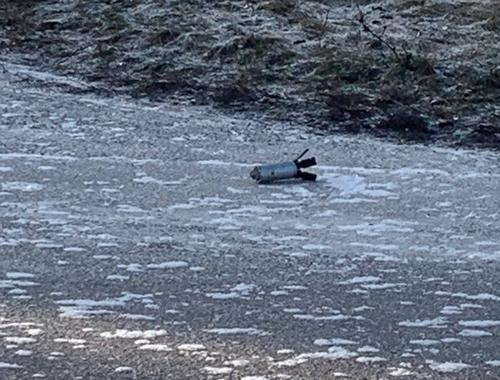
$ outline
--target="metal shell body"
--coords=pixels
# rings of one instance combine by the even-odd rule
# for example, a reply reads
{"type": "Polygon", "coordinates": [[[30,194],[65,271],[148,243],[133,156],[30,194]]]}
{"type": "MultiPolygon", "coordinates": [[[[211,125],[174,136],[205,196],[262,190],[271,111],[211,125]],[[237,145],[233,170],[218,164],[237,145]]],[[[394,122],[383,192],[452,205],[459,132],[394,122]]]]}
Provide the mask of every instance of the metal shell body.
{"type": "Polygon", "coordinates": [[[294,178],[297,176],[298,170],[297,166],[294,161],[286,162],[275,164],[264,165],[255,167],[250,174],[253,179],[260,183],[270,182],[278,180],[294,178]]]}

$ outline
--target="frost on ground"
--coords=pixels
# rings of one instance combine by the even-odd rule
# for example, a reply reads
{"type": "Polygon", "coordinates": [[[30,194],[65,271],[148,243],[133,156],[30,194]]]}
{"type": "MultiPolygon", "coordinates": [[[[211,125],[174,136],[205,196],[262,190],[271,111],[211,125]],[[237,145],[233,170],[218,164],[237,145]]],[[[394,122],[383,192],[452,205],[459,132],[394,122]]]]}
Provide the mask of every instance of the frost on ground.
{"type": "MultiPolygon", "coordinates": [[[[56,71],[86,78],[94,83],[91,87],[69,80],[57,83],[77,91],[112,90],[154,97],[174,96],[200,104],[236,105],[240,108],[258,109],[275,118],[292,120],[323,129],[370,133],[381,136],[391,135],[404,140],[443,140],[453,144],[499,147],[500,94],[499,19],[500,5],[496,0],[448,1],[381,0],[371,1],[332,0],[200,1],[114,1],[100,2],[69,0],[29,1],[6,2],[0,9],[0,51],[11,61],[48,65],[56,71]]],[[[24,71],[19,74],[19,80],[39,81],[42,76],[24,71]]],[[[153,183],[157,179],[144,175],[136,181],[153,183]]]]}
{"type": "Polygon", "coordinates": [[[208,107],[179,106],[125,98],[75,94],[19,82],[13,72],[27,72],[27,68],[6,64],[7,72],[0,71],[0,168],[0,202],[0,378],[152,378],[224,378],[311,379],[408,377],[445,380],[499,377],[500,294],[497,286],[500,269],[500,237],[498,226],[500,171],[497,152],[446,149],[416,145],[396,145],[371,139],[319,136],[299,126],[251,121],[228,115],[208,107]],[[314,147],[319,178],[315,184],[296,181],[259,186],[247,176],[255,162],[293,159],[306,145],[314,147]]]}

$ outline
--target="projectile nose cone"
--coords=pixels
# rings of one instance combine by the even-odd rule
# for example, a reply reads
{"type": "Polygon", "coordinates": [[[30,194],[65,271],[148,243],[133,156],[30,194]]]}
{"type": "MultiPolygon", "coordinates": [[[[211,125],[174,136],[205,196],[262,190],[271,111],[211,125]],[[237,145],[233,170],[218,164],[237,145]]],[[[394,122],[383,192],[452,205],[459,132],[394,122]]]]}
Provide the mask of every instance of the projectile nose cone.
{"type": "Polygon", "coordinates": [[[254,167],[250,173],[250,177],[255,180],[258,181],[259,181],[261,177],[260,172],[260,167],[256,166],[257,167],[254,167]]]}

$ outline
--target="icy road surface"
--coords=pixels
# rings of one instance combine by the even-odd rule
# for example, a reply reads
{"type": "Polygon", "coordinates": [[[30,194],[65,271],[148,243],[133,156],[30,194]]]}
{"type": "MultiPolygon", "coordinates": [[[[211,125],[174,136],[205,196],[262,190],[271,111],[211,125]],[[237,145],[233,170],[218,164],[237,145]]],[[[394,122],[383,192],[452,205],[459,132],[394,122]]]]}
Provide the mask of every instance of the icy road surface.
{"type": "Polygon", "coordinates": [[[346,378],[359,379],[500,379],[500,175],[499,156],[493,153],[459,151],[418,146],[397,146],[378,141],[315,136],[298,127],[260,123],[226,116],[209,108],[182,107],[59,92],[45,81],[84,90],[86,85],[9,65],[0,78],[0,379],[330,379],[346,378]],[[319,162],[317,183],[292,182],[258,187],[247,175],[255,163],[291,159],[309,146],[319,162]]]}

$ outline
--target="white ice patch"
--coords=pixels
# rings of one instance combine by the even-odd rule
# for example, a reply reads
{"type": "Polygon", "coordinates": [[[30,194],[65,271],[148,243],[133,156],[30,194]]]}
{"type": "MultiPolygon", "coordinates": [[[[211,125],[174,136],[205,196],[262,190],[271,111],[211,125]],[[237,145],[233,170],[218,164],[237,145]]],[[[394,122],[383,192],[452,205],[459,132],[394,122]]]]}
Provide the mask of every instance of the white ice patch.
{"type": "Polygon", "coordinates": [[[78,247],[74,246],[76,247],[66,247],[62,250],[65,252],[72,253],[79,253],[84,252],[87,250],[84,248],[78,247]]]}
{"type": "Polygon", "coordinates": [[[4,337],[4,341],[8,343],[19,344],[26,344],[35,343],[38,341],[34,338],[30,337],[17,337],[11,336],[13,337],[4,337]]]}
{"type": "Polygon", "coordinates": [[[377,282],[381,281],[381,277],[369,276],[364,276],[360,277],[355,277],[345,281],[338,282],[338,284],[344,285],[351,284],[360,284],[377,282]]]}
{"type": "Polygon", "coordinates": [[[32,278],[36,277],[34,275],[30,273],[20,272],[7,272],[6,275],[7,278],[12,279],[23,279],[32,278]]]}
{"type": "Polygon", "coordinates": [[[183,180],[170,181],[166,181],[160,180],[150,176],[144,176],[142,177],[133,179],[133,182],[141,184],[145,184],[164,185],[178,185],[182,184],[183,180]]]}
{"type": "Polygon", "coordinates": [[[439,312],[442,314],[449,315],[456,314],[460,314],[463,312],[461,308],[456,306],[446,306],[439,312]]]}
{"type": "Polygon", "coordinates": [[[131,263],[126,265],[122,264],[120,264],[116,267],[123,269],[124,269],[129,272],[136,273],[143,272],[144,270],[142,265],[138,263],[131,263]]]}
{"type": "Polygon", "coordinates": [[[19,369],[23,367],[17,364],[4,362],[0,362],[0,369],[19,369]]]}
{"type": "Polygon", "coordinates": [[[356,361],[362,363],[371,363],[387,361],[385,358],[376,356],[371,357],[367,356],[363,356],[356,358],[356,361]]]}
{"type": "Polygon", "coordinates": [[[234,162],[230,162],[218,160],[202,160],[198,161],[198,164],[203,165],[224,166],[233,166],[242,167],[246,168],[255,166],[255,164],[251,164],[234,162]]]}
{"type": "Polygon", "coordinates": [[[95,300],[83,299],[77,299],[73,300],[60,300],[55,302],[56,304],[63,305],[58,308],[61,312],[61,317],[76,318],[85,318],[91,315],[98,315],[114,313],[111,310],[103,309],[103,307],[123,306],[125,303],[124,301],[116,299],[95,300]]]}
{"type": "Polygon", "coordinates": [[[441,317],[438,317],[434,319],[428,319],[420,320],[418,319],[414,321],[403,321],[398,323],[399,326],[409,327],[424,328],[445,328],[448,322],[449,321],[445,318],[441,317]]]}
{"type": "Polygon", "coordinates": [[[121,318],[123,318],[131,320],[149,320],[151,321],[156,319],[152,316],[141,314],[137,314],[125,313],[118,316],[121,318]]]}
{"type": "Polygon", "coordinates": [[[218,292],[214,292],[210,293],[206,293],[206,296],[215,300],[223,300],[239,298],[242,296],[239,293],[235,292],[226,293],[218,292]]]}
{"type": "Polygon", "coordinates": [[[164,329],[154,330],[147,330],[143,331],[139,330],[133,330],[119,329],[114,332],[104,332],[99,335],[102,337],[108,339],[114,338],[133,339],[152,339],[157,337],[164,336],[168,333],[164,329]]]}
{"type": "Polygon", "coordinates": [[[364,284],[360,286],[364,289],[375,290],[383,290],[395,288],[402,286],[406,286],[406,284],[402,282],[394,283],[390,282],[386,282],[382,284],[364,284]]]}
{"type": "Polygon", "coordinates": [[[213,367],[207,366],[203,368],[204,371],[211,375],[222,375],[229,374],[234,371],[233,370],[233,369],[229,367],[213,367]]]}
{"type": "Polygon", "coordinates": [[[214,292],[206,293],[207,297],[217,300],[222,300],[240,298],[247,297],[253,292],[254,292],[257,286],[253,284],[240,283],[229,289],[229,292],[225,293],[221,292],[214,292]]]}
{"type": "Polygon", "coordinates": [[[492,336],[493,334],[487,331],[474,329],[464,329],[457,334],[464,337],[481,337],[492,336]]]}
{"type": "Polygon", "coordinates": [[[182,344],[178,346],[177,345],[177,349],[181,351],[201,351],[206,350],[205,346],[201,344],[182,344]]]}
{"type": "Polygon", "coordinates": [[[500,360],[491,360],[493,361],[489,361],[485,362],[485,364],[495,367],[500,367],[500,360]]]}
{"type": "Polygon", "coordinates": [[[375,353],[380,352],[380,350],[374,347],[370,346],[363,346],[359,348],[358,347],[357,352],[364,353],[375,353]]]}
{"type": "Polygon", "coordinates": [[[294,314],[292,318],[300,320],[322,321],[344,321],[350,319],[351,317],[342,314],[328,315],[322,315],[302,314],[294,314]]]}
{"type": "Polygon", "coordinates": [[[33,351],[29,350],[18,350],[14,352],[15,355],[20,356],[27,357],[32,355],[33,351]]]}
{"type": "Polygon", "coordinates": [[[302,245],[302,249],[311,251],[315,251],[320,250],[318,251],[331,249],[331,246],[322,244],[307,244],[303,246],[302,245]]]}
{"type": "Polygon", "coordinates": [[[338,345],[336,346],[347,345],[354,345],[358,344],[354,341],[346,339],[338,338],[333,338],[329,339],[316,339],[314,342],[315,345],[324,346],[331,346],[338,345]]]}
{"type": "Polygon", "coordinates": [[[352,195],[359,194],[366,190],[366,183],[364,178],[360,176],[356,175],[351,175],[335,174],[325,173],[322,177],[330,187],[337,189],[342,196],[352,195]]]}
{"type": "Polygon", "coordinates": [[[225,360],[224,365],[230,365],[234,367],[244,367],[250,364],[250,361],[245,359],[233,359],[235,360],[226,361],[225,360]]]}
{"type": "Polygon", "coordinates": [[[306,353],[301,354],[296,358],[301,359],[326,359],[330,360],[347,359],[353,358],[358,356],[358,354],[354,352],[350,351],[343,347],[339,346],[333,346],[328,348],[328,352],[324,352],[306,353]]]}
{"type": "Polygon", "coordinates": [[[414,340],[410,340],[409,344],[424,346],[430,346],[437,345],[441,344],[441,341],[437,340],[427,339],[418,339],[414,340]]]}
{"type": "Polygon", "coordinates": [[[499,327],[500,325],[500,320],[471,320],[467,321],[459,321],[459,326],[470,327],[482,328],[499,327]]]}
{"type": "Polygon", "coordinates": [[[36,183],[22,182],[8,182],[1,185],[3,190],[8,191],[15,191],[30,192],[41,191],[45,186],[41,184],[36,183]]]}
{"type": "Polygon", "coordinates": [[[461,340],[457,338],[450,337],[448,338],[443,338],[440,340],[444,343],[456,343],[461,342],[461,340]]]}
{"type": "Polygon", "coordinates": [[[404,368],[397,368],[388,373],[390,376],[397,377],[402,377],[413,376],[414,374],[414,372],[412,372],[404,368]]]}
{"type": "Polygon", "coordinates": [[[135,370],[131,367],[122,366],[120,367],[115,368],[114,372],[117,373],[132,372],[135,370]]]}
{"type": "Polygon", "coordinates": [[[70,338],[55,338],[54,341],[56,343],[66,343],[74,345],[79,345],[87,343],[85,339],[70,338]]]}
{"type": "Polygon", "coordinates": [[[315,193],[312,192],[303,186],[297,185],[298,186],[293,186],[285,188],[284,191],[287,193],[291,193],[295,195],[295,196],[306,197],[306,198],[315,196],[315,193]]]}
{"type": "Polygon", "coordinates": [[[125,281],[130,279],[130,277],[128,276],[116,274],[112,274],[107,276],[106,279],[110,280],[125,281]]]}
{"type": "Polygon", "coordinates": [[[433,362],[435,363],[430,364],[430,368],[433,370],[444,373],[453,373],[458,372],[471,367],[470,365],[460,362],[451,362],[439,363],[433,362]]]}
{"type": "Polygon", "coordinates": [[[165,344],[145,344],[138,347],[139,350],[155,351],[162,352],[167,352],[172,351],[172,348],[171,348],[165,344]]]}
{"type": "Polygon", "coordinates": [[[237,292],[241,294],[243,296],[247,296],[254,291],[258,287],[254,284],[251,284],[241,283],[230,289],[233,292],[237,292]]]}
{"type": "Polygon", "coordinates": [[[408,226],[416,223],[407,222],[400,220],[395,220],[389,219],[387,220],[383,220],[377,223],[371,222],[365,222],[354,225],[338,225],[337,229],[341,231],[353,231],[360,235],[371,236],[377,236],[381,234],[390,232],[407,233],[413,232],[415,230],[413,228],[408,226]]]}
{"type": "Polygon", "coordinates": [[[208,333],[211,333],[221,335],[253,335],[262,336],[269,335],[269,333],[259,329],[253,328],[216,328],[212,329],[205,329],[204,331],[208,333]]]}
{"type": "Polygon", "coordinates": [[[147,268],[152,269],[173,269],[187,267],[188,263],[184,261],[167,261],[162,263],[154,264],[149,264],[148,263],[147,268]]]}

